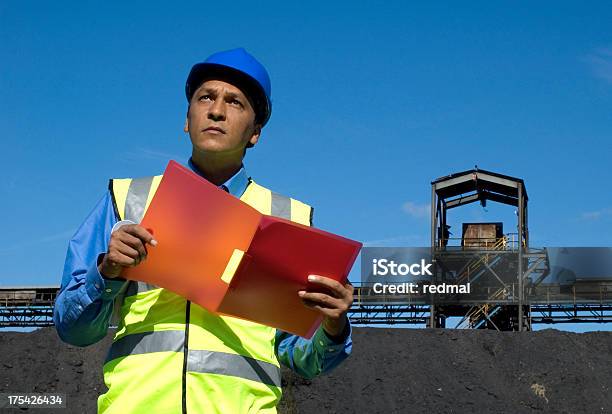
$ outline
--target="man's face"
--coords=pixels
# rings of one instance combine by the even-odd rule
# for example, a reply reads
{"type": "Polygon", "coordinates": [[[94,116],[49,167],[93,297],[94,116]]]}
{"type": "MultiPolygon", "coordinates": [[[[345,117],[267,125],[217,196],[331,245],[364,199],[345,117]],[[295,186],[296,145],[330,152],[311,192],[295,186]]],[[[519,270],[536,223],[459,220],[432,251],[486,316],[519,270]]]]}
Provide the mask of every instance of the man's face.
{"type": "Polygon", "coordinates": [[[199,87],[192,96],[184,130],[189,133],[194,152],[224,153],[229,156],[236,155],[242,156],[247,143],[256,144],[260,134],[261,127],[255,124],[255,113],[249,101],[241,90],[232,84],[218,80],[207,80],[199,87]]]}

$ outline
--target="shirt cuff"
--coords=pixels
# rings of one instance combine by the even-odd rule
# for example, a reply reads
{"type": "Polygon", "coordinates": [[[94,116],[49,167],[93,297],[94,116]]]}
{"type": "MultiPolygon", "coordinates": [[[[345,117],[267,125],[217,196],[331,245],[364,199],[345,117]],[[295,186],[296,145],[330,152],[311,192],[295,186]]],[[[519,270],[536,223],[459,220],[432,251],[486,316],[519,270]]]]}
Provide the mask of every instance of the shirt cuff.
{"type": "Polygon", "coordinates": [[[121,227],[126,225],[137,224],[133,221],[129,220],[121,220],[114,224],[114,225],[111,230],[111,234],[117,230],[121,227]]]}
{"type": "Polygon", "coordinates": [[[352,333],[352,328],[350,322],[347,317],[347,324],[344,332],[348,331],[345,338],[341,342],[337,342],[332,339],[328,335],[325,331],[322,325],[318,328],[313,337],[313,343],[316,348],[323,350],[328,354],[331,353],[338,353],[344,350],[347,342],[351,337],[352,333]]]}
{"type": "MultiPolygon", "coordinates": [[[[98,265],[99,259],[94,264],[87,272],[85,276],[85,285],[87,293],[92,302],[98,299],[102,299],[102,301],[113,301],[123,286],[127,281],[124,279],[119,278],[113,279],[106,278],[99,273],[98,265]]],[[[98,259],[105,254],[103,253],[98,255],[98,259]]]]}

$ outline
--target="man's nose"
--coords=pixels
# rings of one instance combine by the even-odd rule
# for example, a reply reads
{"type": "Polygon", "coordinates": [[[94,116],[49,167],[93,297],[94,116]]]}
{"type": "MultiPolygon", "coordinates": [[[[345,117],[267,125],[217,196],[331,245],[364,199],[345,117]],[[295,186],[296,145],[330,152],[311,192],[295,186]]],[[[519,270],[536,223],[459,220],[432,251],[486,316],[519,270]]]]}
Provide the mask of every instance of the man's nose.
{"type": "Polygon", "coordinates": [[[211,106],[209,108],[208,114],[208,118],[212,120],[219,121],[225,120],[226,113],[225,112],[225,102],[221,99],[215,99],[211,106]]]}

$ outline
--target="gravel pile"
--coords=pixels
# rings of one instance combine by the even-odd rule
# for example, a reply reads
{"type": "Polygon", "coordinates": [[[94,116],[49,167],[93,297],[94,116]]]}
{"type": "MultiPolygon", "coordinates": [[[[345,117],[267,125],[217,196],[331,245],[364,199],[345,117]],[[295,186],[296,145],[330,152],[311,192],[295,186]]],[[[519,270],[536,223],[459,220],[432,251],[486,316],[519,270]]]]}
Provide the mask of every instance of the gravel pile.
{"type": "MultiPolygon", "coordinates": [[[[513,332],[354,328],[354,354],[331,374],[311,380],[301,379],[288,370],[283,371],[284,396],[279,409],[280,413],[567,413],[612,413],[612,332],[598,332],[578,334],[552,330],[518,333],[513,332]]],[[[110,336],[103,341],[87,348],[74,347],[62,343],[53,328],[45,328],[30,333],[0,332],[0,392],[60,392],[68,395],[68,409],[52,410],[34,410],[34,412],[95,413],[97,396],[105,391],[102,375],[102,364],[111,340],[110,336]]],[[[13,412],[33,411],[21,409],[13,412]]]]}

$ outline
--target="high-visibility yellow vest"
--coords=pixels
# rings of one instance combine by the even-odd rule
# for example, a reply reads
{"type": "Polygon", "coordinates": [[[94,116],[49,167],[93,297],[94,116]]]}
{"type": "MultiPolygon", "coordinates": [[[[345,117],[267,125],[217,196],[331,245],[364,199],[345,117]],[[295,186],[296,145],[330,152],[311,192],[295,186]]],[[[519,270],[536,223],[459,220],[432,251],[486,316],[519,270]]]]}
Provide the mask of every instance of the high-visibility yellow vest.
{"type": "MultiPolygon", "coordinates": [[[[117,302],[119,318],[118,329],[104,365],[104,380],[109,390],[98,398],[98,412],[107,414],[144,413],[164,414],[187,413],[225,414],[252,413],[276,413],[276,407],[281,397],[281,383],[280,366],[275,353],[275,328],[231,317],[216,315],[165,289],[141,282],[130,281],[125,284],[117,302]]],[[[163,176],[134,179],[113,179],[109,184],[118,218],[140,222],[163,176]]],[[[272,192],[249,179],[249,184],[240,199],[265,214],[278,216],[306,225],[311,225],[312,208],[298,201],[272,192]]]]}

